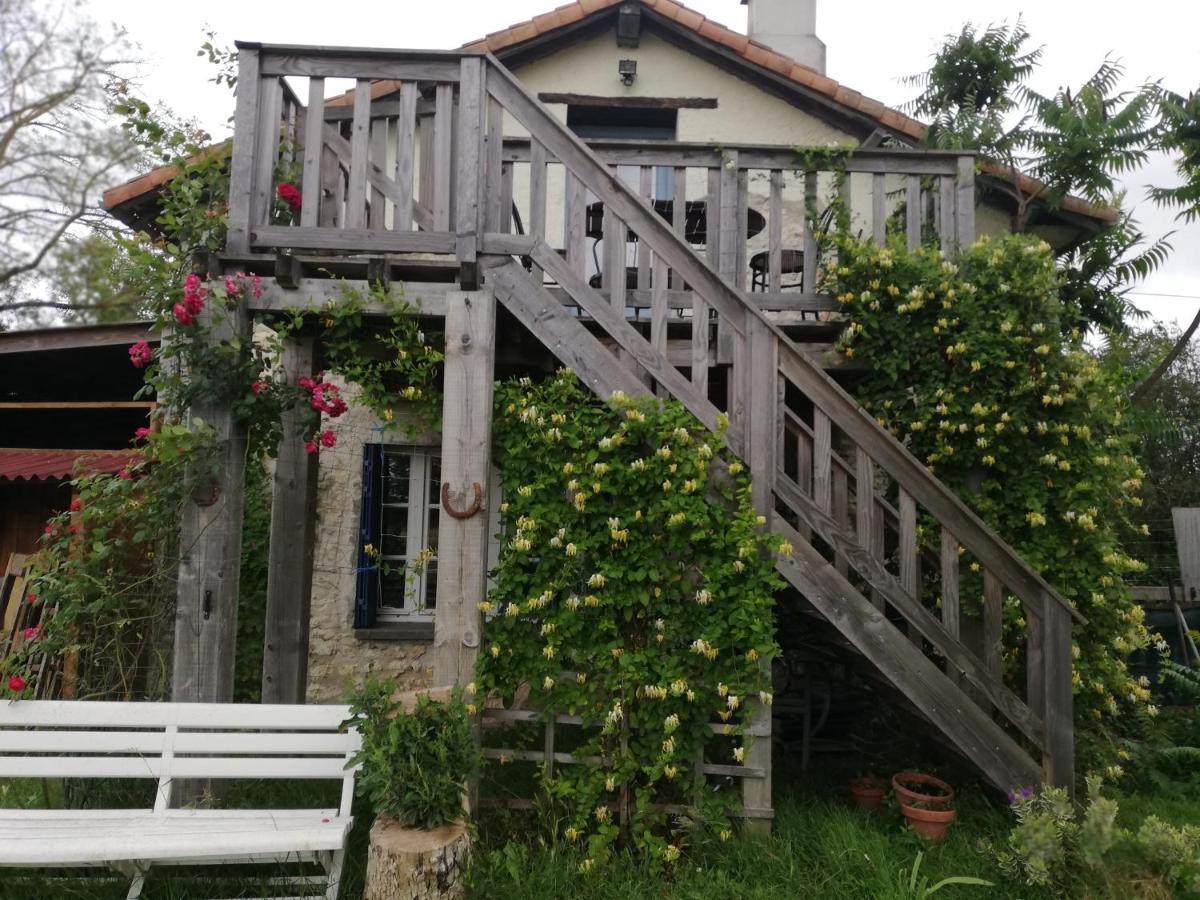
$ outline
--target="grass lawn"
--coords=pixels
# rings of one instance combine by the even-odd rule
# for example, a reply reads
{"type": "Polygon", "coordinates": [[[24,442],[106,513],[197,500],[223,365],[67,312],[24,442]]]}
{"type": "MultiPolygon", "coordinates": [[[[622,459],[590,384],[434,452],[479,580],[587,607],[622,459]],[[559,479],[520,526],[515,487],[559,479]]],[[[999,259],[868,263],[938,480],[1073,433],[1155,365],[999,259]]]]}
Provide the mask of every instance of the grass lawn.
{"type": "MultiPolygon", "coordinates": [[[[933,845],[908,830],[892,804],[873,814],[852,807],[845,787],[848,773],[828,767],[807,776],[777,772],[775,829],[770,840],[743,837],[694,852],[667,875],[626,856],[586,876],[577,874],[580,855],[547,839],[546,830],[530,813],[487,813],[480,822],[476,860],[470,875],[470,897],[480,900],[660,900],[718,900],[722,898],[813,900],[906,900],[923,896],[909,888],[909,877],[918,853],[924,854],[919,873],[929,886],[948,876],[970,875],[994,882],[994,887],[948,885],[934,896],[948,900],[973,897],[1052,898],[1057,894],[1005,881],[980,846],[985,841],[1003,842],[1012,820],[1003,803],[961,773],[950,778],[959,789],[958,817],[945,844],[933,845]]],[[[269,865],[255,869],[153,870],[143,896],[148,900],[190,900],[203,897],[260,897],[280,894],[268,881],[288,870],[269,865]]],[[[4,870],[0,872],[0,898],[16,900],[116,900],[125,896],[126,882],[65,871],[48,878],[44,873],[4,870]]],[[[1080,885],[1072,897],[1120,900],[1166,900],[1174,895],[1135,860],[1114,853],[1103,873],[1080,885]]],[[[1150,813],[1176,824],[1200,824],[1200,803],[1182,797],[1121,795],[1121,825],[1134,828],[1150,813]]],[[[370,812],[359,807],[343,884],[342,900],[357,900],[361,895],[370,812]]],[[[43,805],[42,782],[0,782],[0,806],[43,805]]]]}

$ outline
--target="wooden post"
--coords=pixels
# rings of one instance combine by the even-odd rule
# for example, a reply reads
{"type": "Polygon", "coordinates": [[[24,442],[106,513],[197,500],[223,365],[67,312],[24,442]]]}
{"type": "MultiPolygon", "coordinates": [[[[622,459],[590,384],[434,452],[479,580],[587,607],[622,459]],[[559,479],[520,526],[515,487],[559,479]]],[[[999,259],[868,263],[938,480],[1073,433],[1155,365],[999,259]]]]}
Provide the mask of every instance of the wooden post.
{"type": "Polygon", "coordinates": [[[484,126],[486,114],[483,61],[477,57],[464,57],[461,63],[458,133],[459,137],[456,210],[456,253],[460,266],[460,286],[465,290],[475,290],[479,283],[477,254],[482,215],[481,200],[483,193],[484,126]]]}
{"type": "Polygon", "coordinates": [[[1200,508],[1172,508],[1172,515],[1183,590],[1183,599],[1189,603],[1200,599],[1200,508]]]}
{"type": "MultiPolygon", "coordinates": [[[[747,316],[748,359],[745,363],[748,370],[744,383],[751,396],[760,401],[747,403],[748,437],[746,456],[752,478],[752,499],[755,510],[770,523],[774,514],[774,483],[776,468],[777,430],[783,426],[777,419],[777,404],[773,402],[779,377],[777,339],[766,324],[757,318],[747,316]]],[[[747,811],[745,826],[748,833],[770,834],[770,818],[758,818],[755,814],[772,808],[772,722],[771,707],[756,702],[752,720],[755,737],[745,756],[744,765],[748,768],[761,768],[764,773],[763,778],[747,777],[742,779],[743,808],[747,811]]],[[[767,664],[763,669],[769,680],[771,669],[767,664]]]]}
{"type": "Polygon", "coordinates": [[[1065,788],[1073,795],[1075,778],[1074,761],[1071,632],[1071,615],[1065,607],[1047,596],[1043,604],[1044,612],[1042,643],[1044,674],[1042,687],[1043,701],[1041,712],[1043,716],[1045,732],[1044,777],[1049,784],[1065,788]]]}
{"type": "Polygon", "coordinates": [[[489,479],[495,344],[495,298],[491,291],[451,292],[447,295],[442,456],[443,499],[451,504],[441,512],[439,533],[437,599],[433,656],[434,684],[445,685],[470,681],[480,640],[481,624],[478,606],[486,594],[486,555],[491,497],[486,496],[489,479]],[[474,503],[476,497],[482,498],[477,509],[474,503]],[[462,517],[462,513],[475,509],[471,515],[462,517]]]}
{"type": "MultiPolygon", "coordinates": [[[[247,430],[236,421],[229,405],[198,404],[187,412],[191,421],[202,420],[215,431],[217,444],[215,472],[209,480],[197,485],[192,500],[185,505],[181,521],[173,667],[172,700],[187,702],[231,702],[235,662],[247,430]]],[[[249,342],[249,315],[243,303],[226,312],[226,318],[214,328],[213,340],[236,338],[249,342]]],[[[206,309],[200,321],[210,323],[211,311],[206,309]]]]}
{"type": "Polygon", "coordinates": [[[259,99],[259,52],[255,47],[243,46],[238,49],[238,85],[234,127],[235,136],[231,162],[229,197],[229,221],[226,244],[227,251],[232,254],[247,254],[250,246],[251,203],[254,187],[254,169],[258,140],[257,126],[259,99]]]}
{"type": "Polygon", "coordinates": [[[958,159],[958,169],[956,183],[955,225],[957,242],[960,247],[970,246],[975,240],[975,158],[971,156],[963,156],[958,159]]]}
{"type": "MultiPolygon", "coordinates": [[[[300,429],[305,410],[297,407],[284,411],[281,423],[282,434],[274,473],[264,639],[262,702],[296,704],[305,702],[315,521],[317,478],[317,455],[305,452],[300,429]]],[[[314,339],[310,337],[291,337],[285,341],[280,362],[286,382],[294,383],[298,377],[311,375],[314,369],[314,339]]]]}

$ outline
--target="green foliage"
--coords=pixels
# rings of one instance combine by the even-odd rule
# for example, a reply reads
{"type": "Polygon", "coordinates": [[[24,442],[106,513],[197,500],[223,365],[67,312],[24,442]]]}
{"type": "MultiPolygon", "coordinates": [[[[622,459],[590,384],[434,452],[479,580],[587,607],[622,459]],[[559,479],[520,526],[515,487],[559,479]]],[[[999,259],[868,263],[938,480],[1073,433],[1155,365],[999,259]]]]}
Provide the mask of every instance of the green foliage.
{"type": "Polygon", "coordinates": [[[680,856],[680,838],[669,842],[651,803],[685,803],[699,808],[695,834],[728,833],[725,795],[698,789],[690,768],[706,744],[710,761],[741,762],[746,749],[745,728],[758,704],[771,702],[765,665],[775,654],[772,606],[778,583],[772,564],[772,552],[791,552],[764,534],[749,502],[749,480],[740,463],[728,461],[720,436],[707,433],[676,403],[614,396],[608,405],[597,402],[569,372],[536,386],[526,379],[499,385],[496,400],[495,449],[508,500],[501,507],[507,537],[490,595],[481,608],[488,618],[476,678],[481,695],[495,693],[508,700],[525,684],[536,707],[581,716],[586,724],[576,756],[601,756],[603,764],[568,766],[541,778],[548,795],[566,809],[562,834],[570,841],[587,841],[583,870],[603,860],[622,833],[609,807],[627,793],[633,814],[628,839],[653,860],[671,862],[680,856]],[[726,721],[728,736],[712,737],[712,721],[726,721]]]}
{"type": "MultiPolygon", "coordinates": [[[[897,242],[883,249],[846,238],[838,244],[840,264],[828,288],[839,299],[849,321],[840,345],[846,354],[867,362],[871,372],[855,390],[862,404],[967,503],[1089,620],[1074,629],[1076,711],[1097,721],[1117,714],[1123,704],[1151,713],[1148,685],[1131,679],[1124,661],[1129,652],[1149,644],[1140,609],[1131,599],[1123,578],[1142,567],[1123,551],[1123,543],[1136,529],[1131,517],[1142,503],[1137,493],[1144,475],[1135,456],[1137,436],[1129,427],[1124,373],[1088,353],[1077,330],[1067,328],[1053,261],[1046,243],[1023,235],[993,241],[982,239],[951,263],[925,247],[910,254],[897,242]]],[[[1025,624],[1021,607],[1011,596],[1005,603],[1006,648],[1020,645],[1025,624]]],[[[979,565],[966,558],[963,599],[983,595],[979,565]]],[[[921,530],[921,542],[936,552],[940,533],[928,522],[921,530]]],[[[1019,658],[1005,657],[1010,678],[1019,675],[1019,658]]]]}
{"type": "Polygon", "coordinates": [[[993,887],[993,882],[971,876],[951,876],[944,878],[933,884],[929,884],[929,879],[920,872],[924,856],[924,851],[918,851],[911,868],[908,873],[901,873],[901,883],[913,900],[925,900],[947,887],[961,885],[993,887]]]}
{"type": "Polygon", "coordinates": [[[1006,118],[1018,107],[1021,88],[1036,69],[1043,52],[1041,48],[1026,50],[1029,34],[1019,19],[1013,26],[990,25],[982,31],[968,22],[958,35],[948,35],[936,54],[930,71],[904,79],[906,83],[920,87],[922,92],[908,105],[915,114],[931,119],[928,139],[933,145],[949,149],[987,149],[991,155],[1003,156],[1012,151],[1019,139],[1019,130],[1008,128],[1006,118]]]}
{"type": "MultiPolygon", "coordinates": [[[[1177,578],[1178,560],[1173,541],[1165,530],[1172,517],[1172,507],[1200,505],[1200,341],[1193,340],[1183,345],[1180,354],[1154,387],[1131,411],[1131,423],[1139,435],[1138,454],[1141,468],[1147,473],[1142,493],[1145,503],[1137,518],[1151,529],[1151,534],[1139,538],[1135,548],[1150,567],[1152,583],[1163,584],[1169,578],[1177,578]]],[[[1128,370],[1131,382],[1139,383],[1180,342],[1179,330],[1158,326],[1111,337],[1106,352],[1112,364],[1128,370]]]]}
{"type": "Polygon", "coordinates": [[[234,685],[234,702],[253,703],[261,702],[266,600],[270,532],[272,480],[263,457],[259,455],[247,461],[244,502],[234,685]]]}
{"type": "MultiPolygon", "coordinates": [[[[1029,35],[1019,19],[1014,26],[992,25],[981,31],[969,24],[958,35],[949,35],[937,52],[930,70],[907,80],[922,90],[908,107],[931,120],[925,142],[945,149],[976,149],[993,168],[983,188],[1000,193],[1013,207],[1011,230],[1023,234],[1036,222],[1038,207],[1058,208],[1069,194],[1102,206],[1119,207],[1123,198],[1115,179],[1143,165],[1152,151],[1166,144],[1159,119],[1159,86],[1149,83],[1128,91],[1118,89],[1124,73],[1120,63],[1107,58],[1078,88],[1062,87],[1050,94],[1040,94],[1027,85],[1041,61],[1042,49],[1027,50],[1029,35]]],[[[1164,237],[1147,243],[1127,214],[1115,223],[1086,235],[1065,250],[1059,264],[1065,275],[1064,299],[1075,304],[1083,323],[1120,328],[1135,310],[1126,295],[1136,282],[1160,266],[1170,249],[1164,237]]]]}
{"type": "Polygon", "coordinates": [[[1146,859],[1163,873],[1168,883],[1176,887],[1183,893],[1193,895],[1200,894],[1200,828],[1186,825],[1176,828],[1154,816],[1149,816],[1144,821],[1136,834],[1136,845],[1145,855],[1146,859]]]}
{"type": "Polygon", "coordinates": [[[1117,839],[1116,821],[1117,803],[1100,795],[1100,779],[1090,778],[1088,782],[1088,798],[1081,817],[1077,816],[1074,806],[1063,789],[1044,787],[1031,791],[1027,789],[1018,797],[1011,797],[1013,811],[1017,819],[1004,848],[992,849],[999,866],[1008,876],[1031,885],[1048,885],[1065,891],[1082,867],[1098,868],[1117,839]]]}
{"type": "Polygon", "coordinates": [[[450,823],[462,817],[464,784],[478,770],[478,755],[461,689],[456,687],[449,702],[439,702],[422,693],[410,713],[397,698],[399,689],[395,681],[370,679],[350,700],[352,718],[346,723],[360,730],[363,746],[352,762],[364,766],[356,780],[357,793],[368,798],[375,813],[393,815],[403,826],[429,829],[450,823]]]}
{"type": "Polygon", "coordinates": [[[408,303],[401,288],[373,284],[366,292],[344,284],[339,299],[296,313],[290,321],[277,326],[280,337],[303,330],[314,333],[330,370],[357,387],[357,401],[390,427],[394,421],[392,414],[398,398],[413,404],[419,422],[433,429],[439,426],[442,405],[439,384],[444,355],[438,348],[444,345],[443,326],[439,322],[429,333],[419,316],[419,301],[408,303]]]}
{"type": "Polygon", "coordinates": [[[1161,104],[1163,136],[1161,148],[1173,157],[1180,184],[1172,187],[1151,187],[1150,196],[1158,205],[1179,208],[1178,219],[1190,224],[1200,217],[1200,91],[1193,92],[1186,97],[1168,91],[1163,93],[1161,104]]]}

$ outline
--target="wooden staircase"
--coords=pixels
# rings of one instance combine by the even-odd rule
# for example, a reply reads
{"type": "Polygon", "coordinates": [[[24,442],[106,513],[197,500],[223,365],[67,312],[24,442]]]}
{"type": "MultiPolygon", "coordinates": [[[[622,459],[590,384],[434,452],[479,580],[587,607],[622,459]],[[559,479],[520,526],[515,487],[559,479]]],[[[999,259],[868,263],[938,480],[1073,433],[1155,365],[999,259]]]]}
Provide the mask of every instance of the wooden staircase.
{"type": "MultiPolygon", "coordinates": [[[[1069,787],[1074,782],[1070,626],[1080,618],[1050,586],[804,353],[739,282],[745,253],[740,163],[708,176],[711,221],[720,206],[721,241],[703,257],[647,202],[648,156],[637,190],[568,130],[493,57],[469,53],[389,52],[241,45],[228,251],[235,254],[306,250],[364,254],[437,253],[457,259],[463,289],[484,288],[598,395],[672,396],[712,430],[728,415],[728,446],[752,471],[754,504],[794,552],[777,560],[781,575],[999,788],[1047,782],[1069,787]],[[272,173],[287,143],[289,127],[303,173],[304,204],[297,223],[271,223],[272,173]],[[585,192],[604,204],[605,234],[630,238],[610,240],[601,290],[589,285],[578,239],[585,192]],[[325,77],[356,79],[348,139],[333,133],[323,110],[325,77]],[[667,353],[668,305],[683,289],[689,294],[690,365],[667,353]],[[634,240],[651,309],[648,323],[630,322],[624,254],[634,240]],[[383,78],[401,81],[396,126],[373,130],[372,82],[383,78]],[[566,204],[564,248],[548,240],[549,168],[562,168],[566,204]],[[528,135],[521,158],[505,155],[504,124],[515,121],[528,135]],[[1021,636],[1001,627],[1005,600],[1020,604],[1026,623],[1021,636]],[[283,77],[310,77],[309,103],[302,109],[283,77]],[[516,202],[527,211],[528,234],[512,234],[507,210],[516,202]],[[1020,688],[1005,679],[1004,670],[1026,673],[1020,688]],[[396,146],[395,154],[375,155],[374,142],[396,146]],[[512,175],[517,161],[528,166],[524,181],[512,175]],[[422,104],[430,127],[416,128],[422,104]],[[414,177],[414,154],[427,161],[414,177]]],[[[973,161],[949,164],[908,152],[891,164],[907,187],[909,243],[920,240],[924,197],[937,204],[945,252],[974,237],[973,161]]],[[[746,785],[746,807],[770,806],[770,777],[746,785]]],[[[872,156],[865,170],[876,185],[875,212],[882,213],[883,164],[872,156]]],[[[770,769],[770,741],[757,741],[745,763],[770,769]]],[[[770,156],[773,207],[781,155],[770,156]]],[[[770,728],[769,710],[759,709],[756,726],[770,728]]],[[[781,245],[773,232],[771,259],[781,245]]]]}

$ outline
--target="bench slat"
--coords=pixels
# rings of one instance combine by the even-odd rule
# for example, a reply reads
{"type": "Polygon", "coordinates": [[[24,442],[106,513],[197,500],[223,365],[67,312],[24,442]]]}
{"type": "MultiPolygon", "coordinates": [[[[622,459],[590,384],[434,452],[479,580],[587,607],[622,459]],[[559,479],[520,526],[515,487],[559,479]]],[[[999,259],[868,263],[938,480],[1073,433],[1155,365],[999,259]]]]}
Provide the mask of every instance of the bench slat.
{"type": "MultiPolygon", "coordinates": [[[[347,775],[344,758],[307,758],[185,757],[174,759],[170,774],[174,778],[210,778],[223,779],[244,778],[267,779],[344,779],[347,775]]],[[[161,758],[152,756],[142,757],[112,756],[82,757],[0,757],[0,778],[158,778],[162,767],[161,758]]]]}
{"type": "MultiPolygon", "coordinates": [[[[74,835],[86,838],[102,833],[108,828],[120,829],[128,833],[152,832],[201,834],[206,833],[249,830],[286,831],[325,826],[335,821],[337,815],[315,815],[311,810],[302,816],[276,816],[260,810],[256,816],[232,816],[224,815],[166,818],[159,814],[143,811],[135,816],[115,818],[87,815],[88,811],[74,810],[75,816],[50,819],[40,819],[36,817],[9,818],[0,813],[0,842],[16,838],[40,836],[44,839],[59,839],[74,835]]],[[[137,848],[133,847],[132,852],[136,854],[137,848]]]]}
{"type": "Polygon", "coordinates": [[[177,819],[192,821],[207,819],[255,819],[272,817],[280,819],[293,818],[306,818],[318,820],[338,817],[338,811],[332,808],[320,809],[169,809],[153,812],[145,808],[84,810],[76,809],[15,809],[5,808],[0,810],[0,822],[52,822],[56,820],[68,820],[86,816],[89,821],[115,822],[152,816],[158,821],[177,819]]]}
{"type": "Polygon", "coordinates": [[[195,729],[248,728],[285,731],[335,731],[350,715],[348,705],[227,704],[85,701],[0,701],[0,726],[165,728],[169,725],[195,729]]]}
{"type": "Polygon", "coordinates": [[[98,834],[94,828],[88,831],[65,830],[59,838],[43,833],[7,836],[0,844],[0,865],[39,866],[90,862],[123,861],[131,858],[153,862],[166,860],[213,859],[283,853],[290,854],[340,850],[352,823],[349,817],[317,824],[296,822],[294,827],[269,830],[244,827],[242,822],[231,821],[226,829],[216,832],[189,829],[189,823],[179,822],[180,828],[164,828],[162,822],[155,822],[143,830],[127,828],[116,833],[98,834]]]}
{"type": "MultiPolygon", "coordinates": [[[[361,746],[361,739],[356,733],[342,734],[337,733],[229,732],[181,732],[174,738],[174,751],[177,756],[193,753],[247,754],[338,755],[357,751],[361,746]]],[[[0,754],[39,752],[161,754],[164,746],[164,732],[10,730],[0,729],[0,754]]]]}

